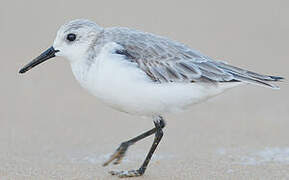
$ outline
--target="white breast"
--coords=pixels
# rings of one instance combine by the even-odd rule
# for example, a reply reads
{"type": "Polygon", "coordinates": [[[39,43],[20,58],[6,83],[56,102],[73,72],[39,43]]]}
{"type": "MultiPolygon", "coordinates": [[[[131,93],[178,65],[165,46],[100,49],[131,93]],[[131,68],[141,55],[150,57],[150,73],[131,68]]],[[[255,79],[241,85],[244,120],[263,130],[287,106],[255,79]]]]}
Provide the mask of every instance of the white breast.
{"type": "Polygon", "coordinates": [[[84,88],[88,89],[95,96],[108,105],[118,110],[132,114],[146,116],[159,115],[165,113],[177,112],[183,110],[189,106],[216,95],[222,92],[226,89],[238,85],[236,84],[226,83],[226,85],[202,83],[164,83],[160,84],[152,81],[142,70],[137,67],[137,64],[133,63],[119,55],[111,52],[115,49],[115,44],[109,44],[104,47],[93,65],[88,69],[84,63],[72,64],[72,69],[76,78],[84,88]]]}

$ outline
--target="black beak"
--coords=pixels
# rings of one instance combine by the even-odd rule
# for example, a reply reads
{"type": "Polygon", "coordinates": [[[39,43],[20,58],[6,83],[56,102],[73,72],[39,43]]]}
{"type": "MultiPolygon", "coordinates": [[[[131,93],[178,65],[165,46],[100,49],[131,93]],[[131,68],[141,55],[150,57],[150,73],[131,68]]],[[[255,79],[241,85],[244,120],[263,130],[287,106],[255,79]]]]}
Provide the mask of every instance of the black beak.
{"type": "Polygon", "coordinates": [[[21,69],[20,69],[19,73],[24,73],[32,68],[37,65],[51,58],[55,57],[55,53],[60,51],[58,50],[56,50],[52,47],[51,47],[44,52],[29,63],[26,65],[21,69]]]}

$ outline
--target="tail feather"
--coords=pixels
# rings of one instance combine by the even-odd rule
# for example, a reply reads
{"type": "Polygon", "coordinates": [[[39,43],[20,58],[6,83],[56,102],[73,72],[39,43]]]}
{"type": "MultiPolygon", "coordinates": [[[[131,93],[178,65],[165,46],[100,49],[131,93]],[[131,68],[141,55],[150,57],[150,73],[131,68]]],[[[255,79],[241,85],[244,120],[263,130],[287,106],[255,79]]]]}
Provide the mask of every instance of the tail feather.
{"type": "Polygon", "coordinates": [[[265,82],[269,80],[262,80],[264,81],[250,77],[247,77],[236,74],[235,74],[233,75],[236,80],[252,84],[260,85],[265,87],[269,87],[275,89],[279,89],[279,87],[273,84],[272,84],[265,82]]]}
{"type": "Polygon", "coordinates": [[[280,81],[286,78],[282,77],[276,76],[268,76],[272,79],[274,79],[271,81],[280,81]]]}
{"type": "Polygon", "coordinates": [[[238,81],[247,82],[247,83],[259,85],[272,88],[275,89],[279,89],[279,87],[275,85],[268,83],[269,82],[275,82],[280,81],[284,79],[283,77],[276,76],[272,76],[264,75],[250,71],[236,67],[224,63],[220,63],[219,66],[220,67],[227,72],[233,75],[234,79],[238,81]]]}

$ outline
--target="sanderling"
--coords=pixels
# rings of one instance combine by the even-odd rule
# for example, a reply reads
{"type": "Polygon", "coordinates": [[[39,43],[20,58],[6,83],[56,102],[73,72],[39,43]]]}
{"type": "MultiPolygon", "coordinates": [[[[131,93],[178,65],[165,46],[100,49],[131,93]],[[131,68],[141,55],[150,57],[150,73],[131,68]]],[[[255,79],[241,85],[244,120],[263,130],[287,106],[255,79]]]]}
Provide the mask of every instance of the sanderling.
{"type": "Polygon", "coordinates": [[[264,75],[238,68],[221,61],[217,61],[185,45],[160,36],[131,29],[118,27],[108,28],[101,27],[89,20],[74,20],[62,26],[58,31],[52,47],[51,47],[29,63],[18,72],[24,73],[35,66],[55,56],[64,56],[69,60],[74,76],[82,86],[106,104],[120,111],[135,115],[152,117],[155,126],[156,127],[132,139],[123,142],[111,156],[103,165],[105,166],[114,161],[114,164],[119,164],[124,156],[129,146],[146,137],[155,134],[154,140],[149,152],[140,168],[136,170],[124,171],[111,171],[111,175],[116,175],[120,177],[130,177],[143,175],[151,158],[163,135],[162,129],[166,126],[162,115],[166,113],[179,112],[194,104],[198,103],[223,92],[225,90],[243,84],[252,84],[259,85],[276,89],[278,87],[268,82],[284,79],[281,77],[264,75]]]}

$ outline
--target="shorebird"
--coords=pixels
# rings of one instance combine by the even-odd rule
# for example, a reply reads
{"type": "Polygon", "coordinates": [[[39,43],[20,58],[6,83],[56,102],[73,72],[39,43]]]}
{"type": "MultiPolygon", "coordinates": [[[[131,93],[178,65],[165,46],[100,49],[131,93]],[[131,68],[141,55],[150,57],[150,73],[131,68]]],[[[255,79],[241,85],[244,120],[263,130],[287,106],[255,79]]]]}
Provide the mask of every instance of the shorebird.
{"type": "Polygon", "coordinates": [[[120,177],[131,177],[140,176],[144,174],[151,158],[163,135],[162,129],[165,127],[164,114],[182,111],[193,105],[224,92],[226,90],[244,84],[252,84],[277,89],[279,88],[269,82],[274,81],[280,81],[283,77],[264,75],[236,67],[228,64],[224,62],[215,60],[181,43],[156,35],[132,29],[119,27],[104,28],[89,20],[79,19],[68,22],[68,23],[61,26],[51,47],[21,69],[19,72],[24,73],[39,64],[56,56],[62,56],[68,59],[75,77],[82,87],[83,87],[103,102],[117,110],[131,114],[141,116],[152,117],[155,127],[136,137],[122,143],[103,165],[105,166],[112,162],[119,164],[123,158],[128,148],[136,142],[153,134],[155,135],[153,143],[141,167],[135,170],[123,171],[110,171],[111,175],[116,175],[120,177]]]}

